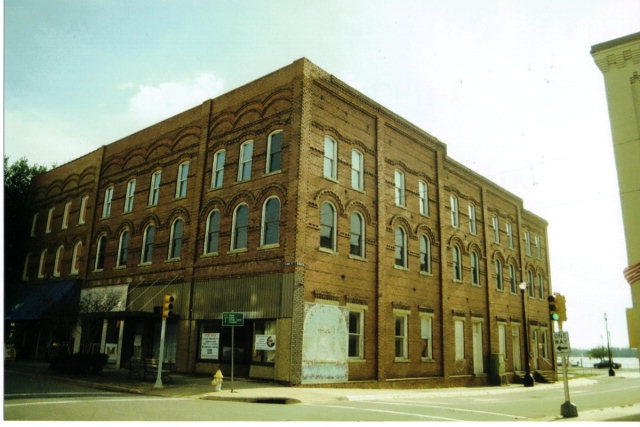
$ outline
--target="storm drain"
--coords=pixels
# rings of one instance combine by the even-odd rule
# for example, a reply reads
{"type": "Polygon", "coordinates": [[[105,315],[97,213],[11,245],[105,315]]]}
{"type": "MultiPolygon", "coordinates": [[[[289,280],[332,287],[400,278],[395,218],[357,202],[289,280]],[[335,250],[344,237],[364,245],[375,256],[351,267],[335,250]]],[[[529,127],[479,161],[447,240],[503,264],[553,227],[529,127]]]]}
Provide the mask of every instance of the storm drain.
{"type": "Polygon", "coordinates": [[[245,397],[235,396],[213,395],[203,396],[202,399],[207,400],[214,400],[235,401],[249,403],[272,404],[294,404],[301,403],[301,401],[296,399],[291,398],[271,397],[245,397]]]}

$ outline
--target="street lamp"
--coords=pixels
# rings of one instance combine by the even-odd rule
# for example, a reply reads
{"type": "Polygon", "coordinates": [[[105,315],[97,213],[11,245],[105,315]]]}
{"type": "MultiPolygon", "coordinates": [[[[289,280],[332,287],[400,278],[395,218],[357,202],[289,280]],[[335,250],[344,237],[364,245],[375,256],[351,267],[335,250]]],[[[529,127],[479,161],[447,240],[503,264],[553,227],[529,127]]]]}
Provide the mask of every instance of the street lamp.
{"type": "Polygon", "coordinates": [[[525,349],[525,375],[523,381],[525,387],[534,387],[534,379],[530,371],[529,336],[527,325],[526,306],[526,301],[525,292],[527,288],[527,283],[522,281],[519,285],[521,292],[522,298],[523,326],[525,349]]]}
{"type": "Polygon", "coordinates": [[[607,344],[609,363],[609,376],[615,376],[615,372],[613,367],[612,354],[610,344],[610,336],[608,328],[607,315],[605,312],[604,315],[605,325],[607,337],[607,344]]]}

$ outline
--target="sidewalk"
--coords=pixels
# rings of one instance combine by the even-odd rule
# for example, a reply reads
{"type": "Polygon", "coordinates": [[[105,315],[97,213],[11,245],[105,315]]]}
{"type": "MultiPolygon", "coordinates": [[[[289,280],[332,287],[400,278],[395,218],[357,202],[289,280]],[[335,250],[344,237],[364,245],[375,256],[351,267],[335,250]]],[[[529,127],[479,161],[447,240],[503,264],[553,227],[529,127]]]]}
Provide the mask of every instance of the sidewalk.
{"type": "MultiPolygon", "coordinates": [[[[451,396],[473,396],[502,395],[527,392],[532,389],[515,384],[497,387],[496,386],[464,388],[460,387],[437,389],[386,389],[334,388],[329,385],[321,387],[287,386],[275,383],[254,380],[225,378],[221,391],[215,392],[209,376],[190,374],[171,374],[171,380],[165,380],[160,388],[155,386],[155,378],[148,377],[145,381],[129,376],[129,370],[106,366],[102,373],[87,377],[58,374],[50,369],[47,362],[22,362],[10,361],[4,363],[4,369],[32,376],[48,376],[98,389],[139,394],[168,397],[187,397],[211,400],[232,400],[249,402],[276,403],[306,403],[340,401],[356,401],[401,398],[433,398],[451,396]]],[[[578,411],[578,418],[564,419],[558,414],[541,421],[605,421],[640,414],[640,403],[632,406],[611,408],[593,411],[578,411]]],[[[570,379],[571,388],[584,387],[594,384],[596,380],[585,378],[570,379]]],[[[536,389],[558,390],[562,394],[563,381],[550,384],[536,383],[536,389]]],[[[638,378],[640,373],[633,371],[621,371],[616,374],[621,377],[638,378]]]]}

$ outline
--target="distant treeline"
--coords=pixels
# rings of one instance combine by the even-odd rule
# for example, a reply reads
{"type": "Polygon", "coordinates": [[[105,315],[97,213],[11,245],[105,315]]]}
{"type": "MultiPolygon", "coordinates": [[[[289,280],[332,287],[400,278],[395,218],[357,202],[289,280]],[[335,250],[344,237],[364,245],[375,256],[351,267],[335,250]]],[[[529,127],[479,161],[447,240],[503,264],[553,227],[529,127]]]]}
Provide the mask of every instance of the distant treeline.
{"type": "MultiPolygon", "coordinates": [[[[633,358],[638,357],[637,349],[629,348],[611,347],[612,356],[619,357],[626,357],[633,358]]],[[[588,357],[588,353],[594,349],[587,349],[573,348],[571,351],[570,356],[577,357],[588,357]]]]}

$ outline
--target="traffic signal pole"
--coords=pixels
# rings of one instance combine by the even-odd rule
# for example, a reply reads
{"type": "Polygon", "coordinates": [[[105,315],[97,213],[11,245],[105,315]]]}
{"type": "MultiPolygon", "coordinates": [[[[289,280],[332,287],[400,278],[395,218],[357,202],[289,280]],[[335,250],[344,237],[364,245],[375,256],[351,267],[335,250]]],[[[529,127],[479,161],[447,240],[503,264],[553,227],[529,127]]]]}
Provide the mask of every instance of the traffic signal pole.
{"type": "Polygon", "coordinates": [[[158,364],[158,368],[156,381],[153,388],[163,388],[162,377],[162,371],[164,359],[165,336],[166,330],[166,318],[164,317],[162,318],[161,331],[160,344],[158,364]]]}

